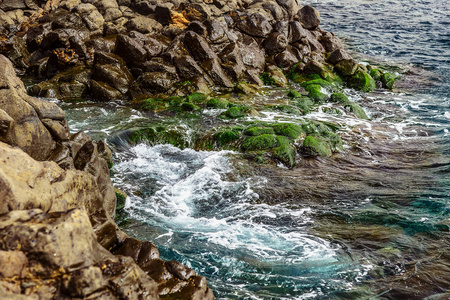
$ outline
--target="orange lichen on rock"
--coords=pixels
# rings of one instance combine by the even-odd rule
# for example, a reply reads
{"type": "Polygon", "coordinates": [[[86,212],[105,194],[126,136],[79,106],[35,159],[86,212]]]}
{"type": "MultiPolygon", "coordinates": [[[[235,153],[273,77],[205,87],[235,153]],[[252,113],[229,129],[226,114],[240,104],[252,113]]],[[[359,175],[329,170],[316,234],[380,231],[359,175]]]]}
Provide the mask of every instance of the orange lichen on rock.
{"type": "Polygon", "coordinates": [[[173,11],[172,13],[171,11],[171,16],[172,24],[182,29],[186,28],[187,26],[190,22],[183,13],[181,13],[173,11]]]}

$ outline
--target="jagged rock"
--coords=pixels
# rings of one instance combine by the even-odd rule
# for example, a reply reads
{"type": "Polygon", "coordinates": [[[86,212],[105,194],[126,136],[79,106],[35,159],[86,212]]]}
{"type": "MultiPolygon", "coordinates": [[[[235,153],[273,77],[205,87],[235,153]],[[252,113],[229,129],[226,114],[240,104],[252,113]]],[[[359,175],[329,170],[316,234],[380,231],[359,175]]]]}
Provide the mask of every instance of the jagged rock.
{"type": "Polygon", "coordinates": [[[267,16],[263,15],[259,12],[248,11],[241,15],[238,20],[236,24],[237,28],[241,30],[247,34],[254,37],[261,37],[266,38],[273,29],[271,25],[267,16]]]}
{"type": "Polygon", "coordinates": [[[55,146],[55,143],[50,133],[41,122],[35,107],[41,112],[41,116],[45,116],[46,112],[59,110],[61,115],[65,114],[54,104],[44,103],[44,100],[32,99],[27,95],[23,83],[16,77],[12,63],[0,54],[0,107],[7,115],[14,120],[14,125],[10,134],[17,137],[14,141],[14,145],[18,146],[35,158],[39,160],[43,160],[49,157],[55,146]],[[27,99],[31,102],[29,103],[24,99],[27,99]]]}
{"type": "Polygon", "coordinates": [[[276,63],[279,67],[283,69],[287,69],[291,67],[296,64],[299,60],[299,58],[295,56],[294,52],[293,51],[289,45],[287,49],[274,57],[274,59],[276,63]]]}
{"type": "Polygon", "coordinates": [[[217,59],[217,56],[211,48],[207,42],[206,39],[194,32],[190,31],[185,34],[184,43],[189,51],[192,57],[197,61],[202,62],[217,59]]]}
{"type": "Polygon", "coordinates": [[[107,84],[111,87],[118,91],[123,95],[127,93],[130,85],[133,80],[133,77],[130,72],[126,66],[125,62],[119,57],[113,54],[102,52],[96,52],[94,58],[94,66],[93,70],[92,77],[95,81],[102,82],[107,84]]]}
{"type": "Polygon", "coordinates": [[[288,44],[288,40],[284,33],[274,32],[270,34],[269,34],[268,38],[264,41],[264,47],[268,55],[274,55],[278,54],[282,52],[287,48],[288,44]]]}
{"type": "Polygon", "coordinates": [[[91,91],[93,96],[95,100],[102,101],[108,101],[122,98],[122,93],[120,92],[116,89],[103,82],[98,82],[92,79],[91,84],[91,91]]]}
{"type": "Polygon", "coordinates": [[[343,60],[342,60],[338,63],[335,66],[336,71],[340,73],[341,75],[348,76],[354,75],[358,68],[358,62],[352,59],[345,59],[343,60]]]}
{"type": "Polygon", "coordinates": [[[129,20],[125,25],[126,27],[129,31],[134,30],[135,30],[142,33],[147,33],[158,32],[162,30],[162,25],[154,19],[142,16],[140,16],[129,20]]]}
{"type": "Polygon", "coordinates": [[[0,155],[3,159],[1,160],[0,181],[2,203],[0,207],[0,213],[3,214],[13,210],[17,210],[35,208],[40,208],[46,212],[53,211],[65,211],[72,208],[79,207],[84,205],[88,208],[97,209],[102,206],[101,198],[98,192],[98,188],[93,177],[86,176],[84,173],[75,171],[65,171],[61,169],[53,162],[38,162],[34,160],[20,149],[14,149],[4,143],[0,143],[0,155]]]}
{"type": "Polygon", "coordinates": [[[131,63],[138,64],[145,62],[147,58],[147,52],[144,48],[142,43],[128,36],[121,34],[117,36],[114,52],[121,57],[126,61],[131,63]]]}
{"type": "Polygon", "coordinates": [[[334,65],[344,60],[348,60],[352,58],[351,57],[345,50],[341,49],[335,49],[331,54],[328,59],[328,62],[334,65]]]}
{"type": "Polygon", "coordinates": [[[300,20],[304,28],[311,30],[312,30],[319,26],[320,22],[320,15],[318,11],[312,7],[307,5],[300,9],[299,13],[300,20]]]}
{"type": "Polygon", "coordinates": [[[252,37],[246,36],[243,41],[239,45],[240,50],[242,55],[242,59],[245,65],[262,71],[265,65],[265,55],[264,50],[260,48],[258,44],[252,37]]]}
{"type": "Polygon", "coordinates": [[[341,42],[339,38],[334,35],[334,34],[328,32],[324,34],[321,39],[321,42],[324,47],[326,52],[332,52],[343,47],[341,42]]]}
{"type": "Polygon", "coordinates": [[[163,93],[168,91],[172,86],[172,79],[169,74],[161,72],[147,72],[137,78],[136,83],[138,84],[140,92],[143,94],[148,94],[163,93]]]}

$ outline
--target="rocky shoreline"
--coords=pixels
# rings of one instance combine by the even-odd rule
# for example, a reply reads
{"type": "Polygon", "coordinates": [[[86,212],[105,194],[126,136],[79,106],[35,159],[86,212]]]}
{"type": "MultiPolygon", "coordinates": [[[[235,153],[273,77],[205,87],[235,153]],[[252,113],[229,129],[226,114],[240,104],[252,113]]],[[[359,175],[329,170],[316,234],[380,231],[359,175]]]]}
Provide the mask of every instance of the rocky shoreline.
{"type": "MultiPolygon", "coordinates": [[[[0,6],[0,196],[0,235],[0,295],[5,299],[72,299],[76,298],[91,299],[214,299],[205,279],[177,261],[162,261],[154,244],[133,239],[120,230],[114,221],[117,198],[110,177],[111,151],[104,141],[95,142],[83,132],[71,134],[63,111],[55,104],[32,96],[78,101],[88,98],[97,101],[125,100],[132,106],[155,113],[191,113],[205,108],[222,109],[221,119],[234,120],[259,113],[257,108],[245,102],[245,96],[254,94],[264,85],[287,88],[293,83],[298,84],[288,94],[282,105],[273,105],[262,109],[279,110],[303,117],[322,103],[332,103],[332,114],[346,112],[357,118],[367,119],[365,112],[358,104],[350,101],[342,89],[347,86],[367,93],[378,87],[392,89],[394,76],[377,68],[360,64],[349,56],[336,36],[320,28],[320,15],[313,7],[300,5],[296,0],[261,1],[194,1],[109,0],[87,1],[74,0],[52,1],[2,0],[0,6]],[[40,80],[27,91],[15,72],[40,80]],[[224,99],[230,93],[244,98],[237,102],[224,99]]],[[[129,132],[129,142],[169,143],[176,146],[207,150],[230,149],[241,151],[256,162],[280,162],[289,168],[295,165],[297,156],[330,156],[343,148],[335,124],[300,120],[292,123],[261,122],[235,126],[228,125],[205,132],[192,144],[187,144],[178,130],[151,127],[129,132]]]]}

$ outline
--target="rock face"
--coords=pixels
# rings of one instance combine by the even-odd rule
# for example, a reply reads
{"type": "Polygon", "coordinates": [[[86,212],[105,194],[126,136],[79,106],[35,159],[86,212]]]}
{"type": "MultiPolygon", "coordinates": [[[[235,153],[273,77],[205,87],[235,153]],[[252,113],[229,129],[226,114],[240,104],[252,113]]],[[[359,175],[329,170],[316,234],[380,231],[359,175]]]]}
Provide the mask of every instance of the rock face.
{"type": "MultiPolygon", "coordinates": [[[[206,85],[210,88],[229,89],[241,81],[259,85],[264,84],[259,78],[269,64],[286,70],[299,63],[307,63],[312,60],[325,61],[325,54],[343,48],[338,38],[320,28],[320,14],[312,7],[299,5],[298,0],[254,1],[203,1],[191,0],[162,2],[158,1],[113,1],[62,0],[58,5],[41,7],[45,12],[33,16],[14,19],[5,16],[1,21],[7,25],[2,33],[6,36],[0,40],[0,53],[5,53],[15,64],[27,72],[47,79],[31,89],[30,94],[64,99],[90,96],[99,101],[107,101],[119,98],[128,99],[144,94],[165,94],[182,95],[186,92],[179,87],[185,82],[202,82],[198,87],[206,85]],[[13,25],[23,28],[23,38],[14,36],[15,31],[9,29],[13,25]],[[96,58],[107,56],[112,59],[100,60],[96,58]]],[[[3,2],[5,13],[21,11],[27,6],[19,0],[20,5],[7,5],[3,2]]],[[[329,62],[335,64],[342,57],[335,55],[329,62]]],[[[38,4],[33,9],[39,11],[38,4]]]]}
{"type": "MultiPolygon", "coordinates": [[[[75,298],[104,299],[159,299],[159,295],[183,299],[215,299],[206,283],[206,279],[178,262],[160,260],[157,248],[150,242],[142,242],[129,237],[119,229],[112,219],[115,213],[116,199],[106,160],[111,159],[111,152],[103,141],[96,143],[83,132],[70,134],[63,112],[56,104],[28,96],[22,82],[17,77],[9,60],[0,54],[0,258],[0,299],[71,299],[75,298]]],[[[120,58],[108,54],[98,55],[97,64],[115,66],[119,69],[123,64],[120,58]]]]}

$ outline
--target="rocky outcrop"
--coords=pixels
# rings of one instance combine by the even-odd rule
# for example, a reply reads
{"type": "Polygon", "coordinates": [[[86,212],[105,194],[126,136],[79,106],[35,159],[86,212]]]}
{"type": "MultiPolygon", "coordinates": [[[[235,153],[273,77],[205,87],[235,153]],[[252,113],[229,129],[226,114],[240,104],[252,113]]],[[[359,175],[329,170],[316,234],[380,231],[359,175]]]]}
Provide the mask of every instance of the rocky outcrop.
{"type": "MultiPolygon", "coordinates": [[[[158,249],[150,242],[141,242],[129,237],[119,229],[113,220],[116,203],[116,197],[111,183],[107,161],[111,159],[111,152],[103,141],[95,142],[83,132],[70,134],[63,111],[54,103],[28,96],[22,83],[17,77],[9,60],[0,54],[0,238],[0,298],[5,299],[75,299],[158,299],[160,294],[178,299],[214,299],[212,292],[208,287],[205,278],[197,275],[194,271],[175,261],[166,262],[160,259],[158,249]]],[[[106,55],[97,59],[99,63],[120,68],[120,59],[114,56],[106,55]]]]}
{"type": "Polygon", "coordinates": [[[265,84],[260,78],[267,68],[279,67],[286,72],[295,65],[297,71],[302,71],[302,67],[312,60],[327,64],[330,70],[342,60],[348,58],[338,38],[320,28],[320,15],[313,7],[300,5],[297,0],[257,1],[196,1],[192,0],[163,2],[155,0],[147,1],[111,1],[63,0],[58,4],[42,6],[41,13],[28,18],[10,19],[9,15],[23,8],[25,4],[5,7],[4,24],[21,24],[23,37],[17,37],[14,30],[5,29],[3,42],[0,38],[0,52],[4,53],[27,72],[48,79],[33,87],[29,92],[33,95],[62,98],[81,98],[89,95],[99,101],[131,98],[144,94],[162,94],[184,95],[187,91],[181,88],[184,82],[194,83],[188,92],[210,89],[231,89],[235,84],[243,81],[259,85],[265,84]],[[342,52],[334,54],[326,63],[327,55],[337,50],[342,52]]]}

